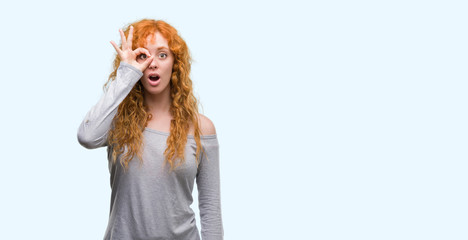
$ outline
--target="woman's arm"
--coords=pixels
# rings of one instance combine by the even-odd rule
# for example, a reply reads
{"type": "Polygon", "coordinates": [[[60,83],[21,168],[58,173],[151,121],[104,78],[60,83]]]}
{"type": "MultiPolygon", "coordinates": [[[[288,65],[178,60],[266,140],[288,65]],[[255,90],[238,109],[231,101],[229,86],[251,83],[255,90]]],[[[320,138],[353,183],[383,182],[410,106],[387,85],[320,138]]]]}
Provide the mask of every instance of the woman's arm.
{"type": "Polygon", "coordinates": [[[196,179],[198,191],[200,216],[201,222],[201,230],[202,240],[222,240],[224,235],[222,219],[221,205],[220,180],[219,148],[218,140],[215,134],[208,137],[210,138],[202,139],[202,143],[206,155],[203,155],[197,173],[196,179]]]}
{"type": "Polygon", "coordinates": [[[80,144],[84,147],[90,149],[107,146],[107,136],[111,126],[112,121],[117,112],[117,109],[119,105],[126,97],[143,74],[140,70],[125,62],[121,62],[117,71],[116,80],[111,81],[108,89],[99,100],[97,104],[92,107],[88,112],[79,127],[77,137],[80,144]]]}
{"type": "Polygon", "coordinates": [[[104,94],[98,102],[86,115],[79,127],[77,136],[80,144],[86,148],[91,149],[107,146],[107,140],[108,132],[111,127],[112,121],[117,112],[118,106],[122,102],[132,89],[152,60],[153,56],[144,48],[138,48],[133,50],[132,46],[133,42],[133,26],[130,26],[128,33],[128,39],[125,35],[123,31],[119,29],[122,45],[122,49],[114,42],[110,41],[119,56],[121,60],[119,67],[117,70],[116,79],[110,83],[108,90],[104,94]],[[149,56],[144,62],[139,62],[135,59],[141,54],[145,54],[149,56]]]}

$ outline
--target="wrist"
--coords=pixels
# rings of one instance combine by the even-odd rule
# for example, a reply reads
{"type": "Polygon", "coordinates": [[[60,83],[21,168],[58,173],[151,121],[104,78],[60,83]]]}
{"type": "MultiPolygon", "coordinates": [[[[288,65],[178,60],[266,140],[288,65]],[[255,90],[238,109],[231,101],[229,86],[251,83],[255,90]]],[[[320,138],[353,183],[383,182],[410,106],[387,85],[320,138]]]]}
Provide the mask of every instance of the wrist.
{"type": "Polygon", "coordinates": [[[125,61],[121,61],[121,65],[123,65],[129,68],[142,75],[143,75],[143,71],[141,70],[139,66],[136,66],[125,61]]]}

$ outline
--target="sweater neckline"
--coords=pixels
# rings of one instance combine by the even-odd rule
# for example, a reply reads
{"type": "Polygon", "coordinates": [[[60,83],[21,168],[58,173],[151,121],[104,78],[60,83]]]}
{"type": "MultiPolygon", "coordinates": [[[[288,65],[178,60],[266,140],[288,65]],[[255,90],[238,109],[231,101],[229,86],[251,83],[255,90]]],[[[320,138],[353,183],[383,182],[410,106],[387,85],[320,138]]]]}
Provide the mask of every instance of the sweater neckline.
{"type": "MultiPolygon", "coordinates": [[[[145,127],[145,131],[151,132],[154,133],[165,136],[169,136],[170,134],[171,133],[165,132],[164,132],[157,130],[151,128],[145,127]]],[[[213,135],[201,135],[200,138],[203,139],[213,139],[217,137],[217,135],[215,134],[213,135]]],[[[187,137],[187,138],[191,139],[195,139],[193,135],[188,134],[187,137]]]]}

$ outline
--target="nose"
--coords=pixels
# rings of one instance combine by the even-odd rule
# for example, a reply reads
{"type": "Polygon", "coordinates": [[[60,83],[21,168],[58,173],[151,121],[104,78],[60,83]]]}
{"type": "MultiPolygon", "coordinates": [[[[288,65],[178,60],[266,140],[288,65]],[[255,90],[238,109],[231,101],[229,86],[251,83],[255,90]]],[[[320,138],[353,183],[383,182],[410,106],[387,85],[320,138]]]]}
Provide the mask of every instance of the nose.
{"type": "Polygon", "coordinates": [[[158,67],[158,63],[156,59],[157,58],[153,58],[153,59],[149,66],[150,69],[157,69],[158,67]]]}

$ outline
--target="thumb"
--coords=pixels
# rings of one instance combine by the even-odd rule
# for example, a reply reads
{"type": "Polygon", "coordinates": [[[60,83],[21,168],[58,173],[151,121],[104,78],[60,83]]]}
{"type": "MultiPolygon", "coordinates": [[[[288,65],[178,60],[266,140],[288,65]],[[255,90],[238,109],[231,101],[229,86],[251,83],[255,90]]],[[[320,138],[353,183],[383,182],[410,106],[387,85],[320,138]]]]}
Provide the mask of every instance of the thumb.
{"type": "Polygon", "coordinates": [[[143,65],[144,69],[146,69],[150,64],[153,60],[154,57],[152,55],[150,56],[144,61],[142,65],[143,65]]]}

